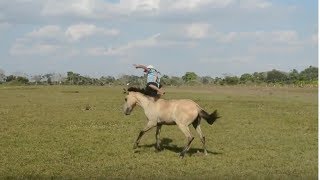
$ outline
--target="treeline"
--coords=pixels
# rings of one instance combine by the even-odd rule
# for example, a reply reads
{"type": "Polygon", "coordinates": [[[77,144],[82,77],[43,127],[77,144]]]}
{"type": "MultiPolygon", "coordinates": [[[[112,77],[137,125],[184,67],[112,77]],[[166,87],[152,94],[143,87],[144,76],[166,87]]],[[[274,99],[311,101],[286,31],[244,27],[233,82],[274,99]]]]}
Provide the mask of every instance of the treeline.
{"type": "MultiPolygon", "coordinates": [[[[316,86],[318,85],[318,67],[310,66],[299,73],[295,68],[289,72],[285,72],[274,69],[270,71],[264,72],[245,73],[240,76],[227,76],[221,77],[199,76],[193,72],[187,72],[182,77],[163,75],[161,78],[161,83],[165,86],[178,86],[187,85],[189,86],[206,85],[259,85],[263,84],[270,85],[292,85],[303,86],[307,85],[316,86]]],[[[146,76],[122,75],[117,78],[110,76],[103,76],[99,78],[94,78],[87,76],[83,76],[77,73],[71,71],[64,74],[51,73],[42,75],[24,76],[11,75],[7,76],[5,75],[4,71],[0,70],[0,83],[17,85],[21,84],[38,85],[95,85],[104,86],[106,85],[111,86],[124,85],[129,84],[133,86],[144,86],[146,82],[146,76]]]]}

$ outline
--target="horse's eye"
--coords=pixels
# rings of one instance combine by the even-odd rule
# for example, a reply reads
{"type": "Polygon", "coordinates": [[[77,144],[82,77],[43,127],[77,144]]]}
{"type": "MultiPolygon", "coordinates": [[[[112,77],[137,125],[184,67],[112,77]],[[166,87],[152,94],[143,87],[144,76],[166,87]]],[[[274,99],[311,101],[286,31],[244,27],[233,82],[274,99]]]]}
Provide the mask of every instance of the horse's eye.
{"type": "Polygon", "coordinates": [[[127,101],[127,98],[125,98],[125,101],[127,101]]]}

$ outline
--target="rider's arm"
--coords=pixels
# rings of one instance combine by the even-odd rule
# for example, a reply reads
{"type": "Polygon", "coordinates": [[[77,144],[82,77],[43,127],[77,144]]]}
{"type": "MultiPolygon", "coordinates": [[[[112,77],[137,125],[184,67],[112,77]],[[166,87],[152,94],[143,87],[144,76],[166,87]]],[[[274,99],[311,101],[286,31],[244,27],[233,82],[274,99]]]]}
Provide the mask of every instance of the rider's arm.
{"type": "Polygon", "coordinates": [[[148,71],[148,68],[146,66],[139,64],[133,64],[134,67],[138,69],[139,68],[141,68],[145,70],[143,71],[148,71]]]}

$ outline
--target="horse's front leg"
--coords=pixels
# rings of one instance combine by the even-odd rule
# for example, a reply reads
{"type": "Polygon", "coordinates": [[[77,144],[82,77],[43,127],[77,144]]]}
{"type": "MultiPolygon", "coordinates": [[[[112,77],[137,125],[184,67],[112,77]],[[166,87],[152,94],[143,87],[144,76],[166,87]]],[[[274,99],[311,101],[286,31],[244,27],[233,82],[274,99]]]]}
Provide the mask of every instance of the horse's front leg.
{"type": "Polygon", "coordinates": [[[149,121],[143,130],[141,130],[138,136],[138,138],[137,138],[133,148],[136,149],[138,146],[143,135],[148,131],[157,125],[157,123],[152,121],[149,121]]]}
{"type": "Polygon", "coordinates": [[[159,152],[161,150],[160,143],[160,134],[162,125],[158,124],[157,126],[156,135],[156,148],[159,152]]]}

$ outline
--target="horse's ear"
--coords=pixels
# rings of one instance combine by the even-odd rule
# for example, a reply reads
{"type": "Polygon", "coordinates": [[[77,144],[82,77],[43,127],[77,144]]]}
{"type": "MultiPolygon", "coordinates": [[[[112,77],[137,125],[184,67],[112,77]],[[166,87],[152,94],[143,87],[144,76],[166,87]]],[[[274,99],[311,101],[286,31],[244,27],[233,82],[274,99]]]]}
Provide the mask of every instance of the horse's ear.
{"type": "Polygon", "coordinates": [[[123,88],[123,94],[128,94],[128,93],[127,89],[123,88]]]}

